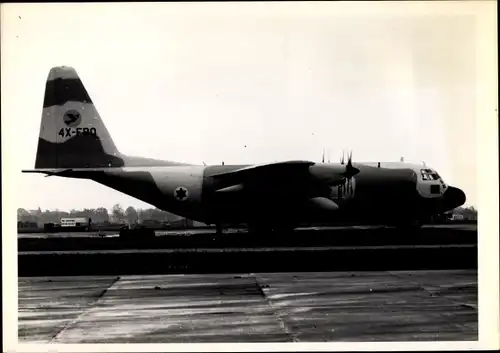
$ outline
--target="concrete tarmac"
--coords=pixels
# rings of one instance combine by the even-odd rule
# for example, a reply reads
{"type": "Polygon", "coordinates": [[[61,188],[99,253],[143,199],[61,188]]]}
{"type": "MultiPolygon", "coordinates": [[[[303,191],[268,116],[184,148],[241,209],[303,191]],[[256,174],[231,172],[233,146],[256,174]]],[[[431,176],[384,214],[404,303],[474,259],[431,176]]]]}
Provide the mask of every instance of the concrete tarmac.
{"type": "Polygon", "coordinates": [[[19,340],[23,343],[175,343],[231,342],[412,341],[445,340],[478,340],[477,271],[471,270],[439,271],[341,272],[228,274],[76,277],[51,277],[19,278],[19,340]]]}
{"type": "Polygon", "coordinates": [[[296,251],[309,252],[346,251],[370,250],[374,251],[379,250],[399,250],[414,249],[418,250],[435,249],[474,249],[477,245],[467,244],[457,244],[443,245],[439,244],[437,245],[385,245],[375,246],[371,245],[361,246],[319,246],[297,247],[268,247],[246,248],[189,248],[167,249],[146,249],[88,250],[75,250],[35,251],[18,251],[18,256],[51,255],[80,255],[103,254],[170,254],[193,253],[211,253],[215,254],[222,253],[253,253],[276,252],[292,252],[296,251]]]}

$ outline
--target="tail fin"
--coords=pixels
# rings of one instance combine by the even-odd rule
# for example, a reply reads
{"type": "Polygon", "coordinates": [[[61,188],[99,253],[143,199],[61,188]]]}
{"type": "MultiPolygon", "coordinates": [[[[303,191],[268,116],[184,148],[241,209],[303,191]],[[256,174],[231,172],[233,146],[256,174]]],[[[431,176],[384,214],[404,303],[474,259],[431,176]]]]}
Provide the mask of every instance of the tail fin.
{"type": "Polygon", "coordinates": [[[35,165],[35,169],[64,168],[86,168],[119,167],[124,166],[124,162],[120,153],[117,149],[76,71],[70,67],[61,66],[52,68],[49,73],[46,85],[42,117],[35,165]]]}

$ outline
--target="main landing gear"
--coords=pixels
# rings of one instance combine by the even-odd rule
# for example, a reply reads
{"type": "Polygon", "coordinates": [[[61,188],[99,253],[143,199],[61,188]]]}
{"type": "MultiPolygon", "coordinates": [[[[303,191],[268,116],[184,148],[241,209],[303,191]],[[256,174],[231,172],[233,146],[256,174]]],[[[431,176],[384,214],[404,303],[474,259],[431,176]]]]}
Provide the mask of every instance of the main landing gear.
{"type": "Polygon", "coordinates": [[[418,219],[406,219],[396,223],[396,228],[402,231],[413,233],[416,233],[422,227],[423,223],[418,219]]]}

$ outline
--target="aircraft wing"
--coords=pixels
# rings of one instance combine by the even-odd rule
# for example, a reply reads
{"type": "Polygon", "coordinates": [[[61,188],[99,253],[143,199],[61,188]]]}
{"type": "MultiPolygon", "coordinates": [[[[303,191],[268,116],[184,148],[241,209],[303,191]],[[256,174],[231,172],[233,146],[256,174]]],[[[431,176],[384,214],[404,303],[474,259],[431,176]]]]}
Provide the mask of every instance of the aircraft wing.
{"type": "Polygon", "coordinates": [[[213,175],[215,193],[219,195],[226,195],[237,194],[245,190],[254,197],[262,196],[271,202],[267,206],[278,203],[295,204],[296,201],[308,203],[312,208],[322,211],[330,212],[338,210],[339,206],[334,201],[329,198],[331,194],[331,186],[311,174],[310,169],[316,163],[309,161],[302,161],[289,161],[257,165],[247,166],[213,175]]]}
{"type": "Polygon", "coordinates": [[[211,175],[213,182],[213,187],[216,194],[234,194],[242,192],[245,190],[252,195],[258,197],[258,195],[273,195],[289,199],[290,197],[295,198],[304,199],[312,197],[324,197],[329,198],[332,192],[332,187],[345,182],[346,179],[358,173],[360,171],[349,163],[337,171],[325,170],[323,177],[321,172],[312,174],[309,168],[317,163],[313,162],[301,160],[282,162],[247,166],[211,175]]]}
{"type": "Polygon", "coordinates": [[[309,168],[316,163],[309,161],[286,161],[273,163],[244,166],[240,168],[222,172],[211,176],[214,183],[214,188],[217,194],[229,194],[238,193],[244,189],[251,193],[255,196],[260,193],[267,194],[271,191],[274,193],[279,191],[289,195],[291,194],[285,190],[294,190],[294,193],[302,193],[309,188],[312,179],[309,168]]]}
{"type": "Polygon", "coordinates": [[[315,162],[297,160],[299,161],[288,161],[272,163],[252,165],[212,175],[213,178],[223,181],[240,181],[249,177],[262,176],[262,177],[266,176],[271,177],[276,174],[281,174],[289,172],[307,171],[309,167],[315,164],[315,162]]]}

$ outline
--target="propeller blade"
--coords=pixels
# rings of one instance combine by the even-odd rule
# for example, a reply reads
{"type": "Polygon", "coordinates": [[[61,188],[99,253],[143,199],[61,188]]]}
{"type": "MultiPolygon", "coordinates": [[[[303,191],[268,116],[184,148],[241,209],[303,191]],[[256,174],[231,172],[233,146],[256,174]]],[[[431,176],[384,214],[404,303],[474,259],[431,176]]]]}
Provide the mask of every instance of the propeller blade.
{"type": "Polygon", "coordinates": [[[352,188],[352,182],[351,178],[360,172],[359,168],[354,167],[352,163],[352,155],[353,155],[352,151],[349,152],[347,166],[345,162],[345,158],[346,152],[343,150],[342,156],[340,161],[341,165],[345,165],[344,171],[337,175],[341,177],[329,183],[330,186],[338,186],[341,193],[352,188]]]}
{"type": "Polygon", "coordinates": [[[348,178],[352,177],[360,172],[359,169],[355,168],[352,164],[352,149],[349,154],[348,161],[347,165],[346,166],[345,177],[348,178]]]}

